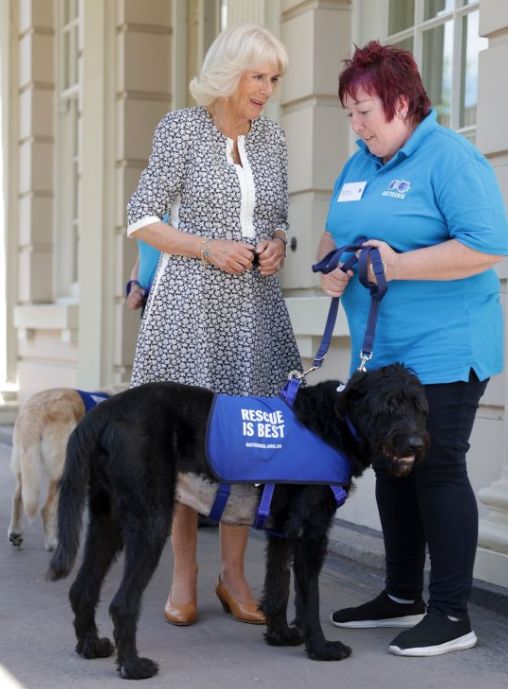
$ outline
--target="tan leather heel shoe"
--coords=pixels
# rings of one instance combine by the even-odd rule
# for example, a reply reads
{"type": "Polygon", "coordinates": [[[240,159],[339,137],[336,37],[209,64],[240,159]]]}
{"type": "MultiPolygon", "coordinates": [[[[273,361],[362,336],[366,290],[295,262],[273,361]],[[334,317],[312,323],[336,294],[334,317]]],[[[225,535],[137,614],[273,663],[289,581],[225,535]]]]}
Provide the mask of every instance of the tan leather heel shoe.
{"type": "Polygon", "coordinates": [[[168,603],[164,610],[164,616],[167,622],[177,626],[188,626],[194,624],[198,618],[197,605],[196,601],[192,601],[191,603],[183,605],[176,605],[172,603],[170,594],[168,603]]]}
{"type": "Polygon", "coordinates": [[[218,598],[221,603],[223,608],[226,613],[231,613],[236,621],[247,623],[254,624],[266,624],[266,619],[264,614],[258,607],[258,603],[242,603],[232,596],[232,594],[225,588],[219,576],[215,590],[218,598]]]}

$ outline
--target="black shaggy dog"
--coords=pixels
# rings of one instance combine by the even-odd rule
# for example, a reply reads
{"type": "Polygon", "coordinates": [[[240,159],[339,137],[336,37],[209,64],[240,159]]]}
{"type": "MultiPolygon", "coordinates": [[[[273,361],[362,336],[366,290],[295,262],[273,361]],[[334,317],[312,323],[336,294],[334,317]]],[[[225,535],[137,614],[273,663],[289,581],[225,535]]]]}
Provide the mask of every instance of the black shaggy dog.
{"type": "MultiPolygon", "coordinates": [[[[154,661],[137,656],[136,633],[142,594],[155,570],[170,529],[178,474],[197,474],[213,482],[204,454],[205,432],[213,394],[206,389],[171,383],[149,383],[116,395],[93,409],[78,425],[69,441],[58,512],[59,540],[47,576],[55,581],[70,574],[78,549],[85,498],[88,492],[89,520],[83,563],[68,595],[75,616],[74,625],[78,641],[76,651],[86,658],[105,657],[114,653],[114,646],[108,638],[99,638],[94,616],[103,580],[120,549],[125,548],[124,576],[109,609],[113,621],[118,667],[122,678],[139,679],[151,677],[159,670],[154,661]]],[[[354,476],[360,476],[366,467],[379,458],[391,463],[395,474],[405,475],[423,455],[428,438],[425,430],[427,407],[423,389],[415,376],[402,365],[396,364],[376,370],[355,373],[343,391],[337,391],[337,380],[300,388],[293,408],[301,422],[350,458],[354,476]]],[[[340,642],[326,641],[319,620],[318,577],[326,555],[327,536],[337,505],[327,485],[277,485],[272,502],[272,530],[285,532],[286,539],[268,534],[266,574],[261,606],[267,617],[266,642],[272,645],[295,645],[304,643],[309,658],[321,660],[341,660],[352,652],[340,642]],[[287,610],[291,562],[294,570],[296,619],[292,627],[287,624],[287,610]]]]}

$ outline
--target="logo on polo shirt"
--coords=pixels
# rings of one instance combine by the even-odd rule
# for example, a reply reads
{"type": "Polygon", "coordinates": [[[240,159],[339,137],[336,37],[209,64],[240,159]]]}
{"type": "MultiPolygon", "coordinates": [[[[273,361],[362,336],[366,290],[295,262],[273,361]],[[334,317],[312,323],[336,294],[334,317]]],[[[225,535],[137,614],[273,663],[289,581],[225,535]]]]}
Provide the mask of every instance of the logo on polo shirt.
{"type": "Polygon", "coordinates": [[[382,193],[383,196],[388,196],[394,198],[400,199],[404,199],[406,194],[411,188],[411,184],[409,180],[405,180],[395,179],[390,182],[388,188],[384,191],[382,193]]]}

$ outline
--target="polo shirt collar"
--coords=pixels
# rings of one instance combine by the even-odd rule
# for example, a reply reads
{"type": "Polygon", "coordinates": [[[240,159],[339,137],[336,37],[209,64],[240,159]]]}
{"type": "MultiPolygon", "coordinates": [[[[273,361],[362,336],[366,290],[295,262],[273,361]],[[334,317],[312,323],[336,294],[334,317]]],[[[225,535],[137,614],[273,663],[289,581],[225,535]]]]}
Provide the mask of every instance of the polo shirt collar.
{"type": "MultiPolygon", "coordinates": [[[[435,109],[431,109],[429,113],[416,128],[408,140],[404,145],[393,157],[386,165],[393,163],[409,156],[419,147],[424,138],[437,128],[437,114],[435,109]]],[[[383,160],[370,152],[366,144],[361,138],[356,141],[359,148],[370,158],[377,162],[379,166],[384,166],[383,160]]]]}
{"type": "Polygon", "coordinates": [[[408,140],[400,150],[398,153],[403,153],[406,157],[410,155],[418,148],[425,137],[426,137],[437,128],[437,112],[432,108],[428,114],[416,128],[408,140]]]}

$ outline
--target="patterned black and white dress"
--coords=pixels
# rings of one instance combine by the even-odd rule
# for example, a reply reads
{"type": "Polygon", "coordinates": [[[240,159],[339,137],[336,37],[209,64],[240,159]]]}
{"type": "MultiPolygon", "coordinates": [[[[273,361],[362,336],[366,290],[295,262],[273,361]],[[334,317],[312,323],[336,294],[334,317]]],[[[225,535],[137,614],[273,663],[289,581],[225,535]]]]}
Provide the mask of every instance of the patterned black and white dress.
{"type": "MultiPolygon", "coordinates": [[[[277,275],[263,277],[256,269],[237,275],[228,274],[195,258],[162,254],[139,332],[131,384],[136,385],[151,381],[172,381],[201,386],[226,394],[270,396],[278,393],[290,371],[302,366],[277,275]]],[[[287,229],[287,154],[284,133],[276,123],[262,116],[253,121],[249,133],[237,139],[243,166],[233,164],[232,142],[219,131],[205,108],[195,107],[167,114],[156,128],[150,160],[128,205],[129,236],[142,227],[159,220],[169,211],[172,225],[185,232],[213,239],[231,239],[256,245],[259,241],[272,238],[275,228],[287,229]]]]}

